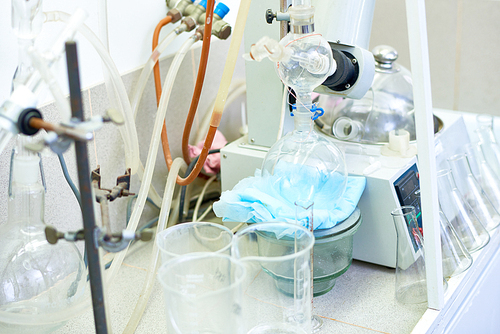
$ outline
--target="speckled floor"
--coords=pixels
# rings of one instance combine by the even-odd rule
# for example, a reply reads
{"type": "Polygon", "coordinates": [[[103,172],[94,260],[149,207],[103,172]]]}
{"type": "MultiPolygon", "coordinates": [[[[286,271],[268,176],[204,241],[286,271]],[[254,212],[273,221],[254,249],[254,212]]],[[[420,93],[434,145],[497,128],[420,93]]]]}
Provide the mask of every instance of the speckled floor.
{"type": "MultiPolygon", "coordinates": [[[[324,322],[323,330],[319,333],[340,333],[344,334],[373,333],[389,333],[398,334],[410,333],[425,311],[427,304],[413,305],[404,305],[397,303],[394,297],[394,269],[387,268],[354,260],[352,265],[344,275],[338,278],[335,287],[325,295],[314,298],[314,313],[322,317],[324,322]]],[[[107,312],[114,333],[122,333],[138,298],[146,275],[146,268],[150,255],[152,246],[151,242],[136,245],[127,257],[118,277],[108,292],[107,312]]],[[[161,286],[156,282],[153,293],[138,327],[135,333],[165,333],[165,314],[161,286]]],[[[90,309],[82,315],[72,320],[54,333],[60,334],[94,333],[93,313],[90,309]]]]}

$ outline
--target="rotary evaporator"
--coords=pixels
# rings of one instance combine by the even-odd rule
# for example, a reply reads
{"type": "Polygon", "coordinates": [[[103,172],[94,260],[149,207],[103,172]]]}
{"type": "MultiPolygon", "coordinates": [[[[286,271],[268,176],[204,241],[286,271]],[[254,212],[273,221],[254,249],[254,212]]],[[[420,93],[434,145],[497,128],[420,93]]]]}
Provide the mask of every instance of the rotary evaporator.
{"type": "MultiPolygon", "coordinates": [[[[389,46],[379,46],[370,52],[368,47],[375,2],[370,0],[350,1],[330,1],[312,0],[311,4],[315,9],[312,27],[305,25],[299,28],[289,27],[290,14],[284,2],[278,11],[266,1],[252,1],[245,36],[245,51],[250,53],[260,46],[258,42],[263,35],[278,40],[294,29],[303,33],[320,34],[328,41],[336,68],[314,91],[312,95],[319,108],[324,108],[324,114],[316,119],[314,126],[318,136],[331,142],[342,151],[348,176],[366,176],[366,187],[353,214],[330,230],[322,229],[315,230],[318,246],[325,236],[338,240],[346,236],[342,249],[347,249],[343,266],[333,269],[336,278],[348,269],[352,258],[394,268],[396,264],[396,233],[390,214],[394,208],[405,205],[414,205],[420,222],[419,177],[413,101],[413,90],[411,74],[407,69],[397,63],[397,51],[389,46]]],[[[269,61],[255,62],[246,61],[248,134],[223,148],[221,166],[223,191],[232,189],[241,179],[253,175],[256,169],[267,168],[266,160],[276,149],[275,142],[283,141],[282,134],[294,129],[288,113],[296,114],[300,104],[294,110],[289,106],[288,97],[291,88],[283,88],[279,66],[276,72],[274,63],[269,61]]],[[[465,133],[465,125],[460,115],[444,110],[434,110],[434,126],[437,162],[438,167],[446,163],[446,158],[457,152],[468,142],[468,138],[456,134],[465,133]]],[[[292,85],[290,94],[300,100],[300,95],[292,85]]],[[[320,281],[315,272],[315,287],[320,281]]],[[[268,48],[269,53],[275,52],[268,48]]]]}

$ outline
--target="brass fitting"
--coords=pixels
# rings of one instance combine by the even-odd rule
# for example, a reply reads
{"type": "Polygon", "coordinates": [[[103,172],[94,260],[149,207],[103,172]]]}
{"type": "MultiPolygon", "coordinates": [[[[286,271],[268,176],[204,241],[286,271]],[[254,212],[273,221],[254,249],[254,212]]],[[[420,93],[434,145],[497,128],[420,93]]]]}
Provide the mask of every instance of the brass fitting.
{"type": "Polygon", "coordinates": [[[231,26],[226,22],[222,20],[218,20],[213,22],[212,31],[212,35],[213,35],[222,40],[224,40],[228,38],[231,34],[231,26]]]}
{"type": "Polygon", "coordinates": [[[185,17],[182,21],[182,23],[186,26],[186,30],[184,31],[192,31],[196,26],[196,22],[192,17],[188,16],[189,17],[185,17]]]}
{"type": "Polygon", "coordinates": [[[185,12],[187,7],[192,6],[194,6],[190,0],[181,0],[176,4],[175,8],[181,12],[181,15],[186,15],[185,12]]]}
{"type": "Polygon", "coordinates": [[[171,18],[171,23],[174,23],[178,21],[182,18],[182,13],[176,8],[172,8],[174,9],[169,10],[167,14],[167,16],[170,16],[171,18]]]}

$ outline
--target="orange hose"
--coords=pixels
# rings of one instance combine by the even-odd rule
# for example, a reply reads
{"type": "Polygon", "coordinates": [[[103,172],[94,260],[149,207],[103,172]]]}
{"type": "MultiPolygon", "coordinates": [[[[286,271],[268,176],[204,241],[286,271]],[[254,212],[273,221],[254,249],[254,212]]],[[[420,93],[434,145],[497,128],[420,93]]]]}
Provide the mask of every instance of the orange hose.
{"type": "MultiPolygon", "coordinates": [[[[200,65],[190,108],[186,122],[183,135],[183,155],[185,160],[189,163],[188,146],[189,137],[199,101],[203,84],[204,81],[210,45],[214,6],[215,0],[207,0],[207,6],[203,42],[200,60],[200,65]],[[184,142],[187,135],[185,147],[184,142]]],[[[177,177],[177,184],[182,185],[187,185],[194,181],[201,171],[205,162],[214,139],[217,127],[210,127],[209,131],[205,140],[204,146],[199,158],[192,172],[185,178],[177,177]]],[[[164,156],[167,166],[169,170],[173,162],[169,145],[165,122],[161,134],[161,138],[164,156]]],[[[154,74],[157,102],[159,104],[161,93],[161,80],[159,72],[159,67],[157,62],[154,69],[154,74]]],[[[155,30],[153,38],[153,50],[158,45],[159,33],[162,27],[172,20],[164,23],[166,18],[159,22],[155,30]]]]}
{"type": "Polygon", "coordinates": [[[191,161],[189,154],[189,140],[192,127],[197,110],[205,77],[211,38],[213,16],[213,4],[211,5],[207,2],[207,7],[202,49],[202,55],[200,59],[199,69],[193,96],[184,129],[182,141],[182,152],[185,162],[189,165],[191,161]],[[204,53],[208,56],[203,57],[204,53]],[[212,15],[209,16],[210,12],[212,15]]]}

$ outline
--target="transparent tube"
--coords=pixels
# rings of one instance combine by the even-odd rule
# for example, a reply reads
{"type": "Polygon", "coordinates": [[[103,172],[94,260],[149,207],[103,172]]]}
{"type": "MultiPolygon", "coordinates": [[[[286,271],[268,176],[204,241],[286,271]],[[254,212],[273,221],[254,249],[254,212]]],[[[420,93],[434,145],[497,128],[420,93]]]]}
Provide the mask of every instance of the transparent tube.
{"type": "Polygon", "coordinates": [[[38,54],[34,48],[28,49],[28,53],[31,59],[32,64],[40,74],[42,78],[47,85],[51,93],[55,100],[55,102],[62,115],[63,121],[68,122],[71,117],[71,111],[69,103],[60,86],[58,82],[55,77],[51,73],[49,68],[44,59],[38,54]]]}
{"type": "MultiPolygon", "coordinates": [[[[148,153],[143,181],[140,188],[138,197],[128,225],[126,230],[135,231],[139,222],[143,207],[147,197],[147,190],[151,183],[160,141],[160,135],[166,113],[166,111],[176,75],[187,52],[196,40],[193,36],[183,44],[173,60],[165,80],[164,89],[161,96],[160,103],[156,117],[148,153]]],[[[110,268],[107,275],[107,283],[111,283],[118,271],[128,250],[128,247],[116,255],[110,268]]]]}
{"type": "MultiPolygon", "coordinates": [[[[108,52],[99,39],[88,26],[82,24],[79,29],[80,33],[91,43],[107,67],[112,79],[114,88],[118,94],[119,100],[118,109],[122,114],[125,120],[124,128],[119,126],[120,132],[125,145],[125,151],[126,165],[132,169],[132,174],[136,173],[140,163],[139,154],[139,147],[136,127],[127,93],[119,72],[108,52]]],[[[52,22],[57,21],[68,22],[69,14],[62,12],[45,12],[47,22],[52,22]]]]}
{"type": "MultiPolygon", "coordinates": [[[[123,333],[134,333],[145,309],[153,288],[159,261],[159,250],[157,244],[154,242],[150,262],[147,273],[139,299],[123,333]]],[[[176,184],[176,179],[181,169],[184,170],[188,167],[182,158],[175,158],[168,175],[160,213],[157,228],[156,235],[166,228],[167,222],[169,218],[173,195],[176,184]]]]}
{"type": "Polygon", "coordinates": [[[142,70],[135,89],[132,97],[131,102],[133,110],[134,120],[137,115],[138,110],[140,102],[148,80],[154,67],[154,66],[159,59],[162,53],[167,47],[178,35],[173,31],[167,35],[155,49],[152,53],[147,62],[142,70]]]}

